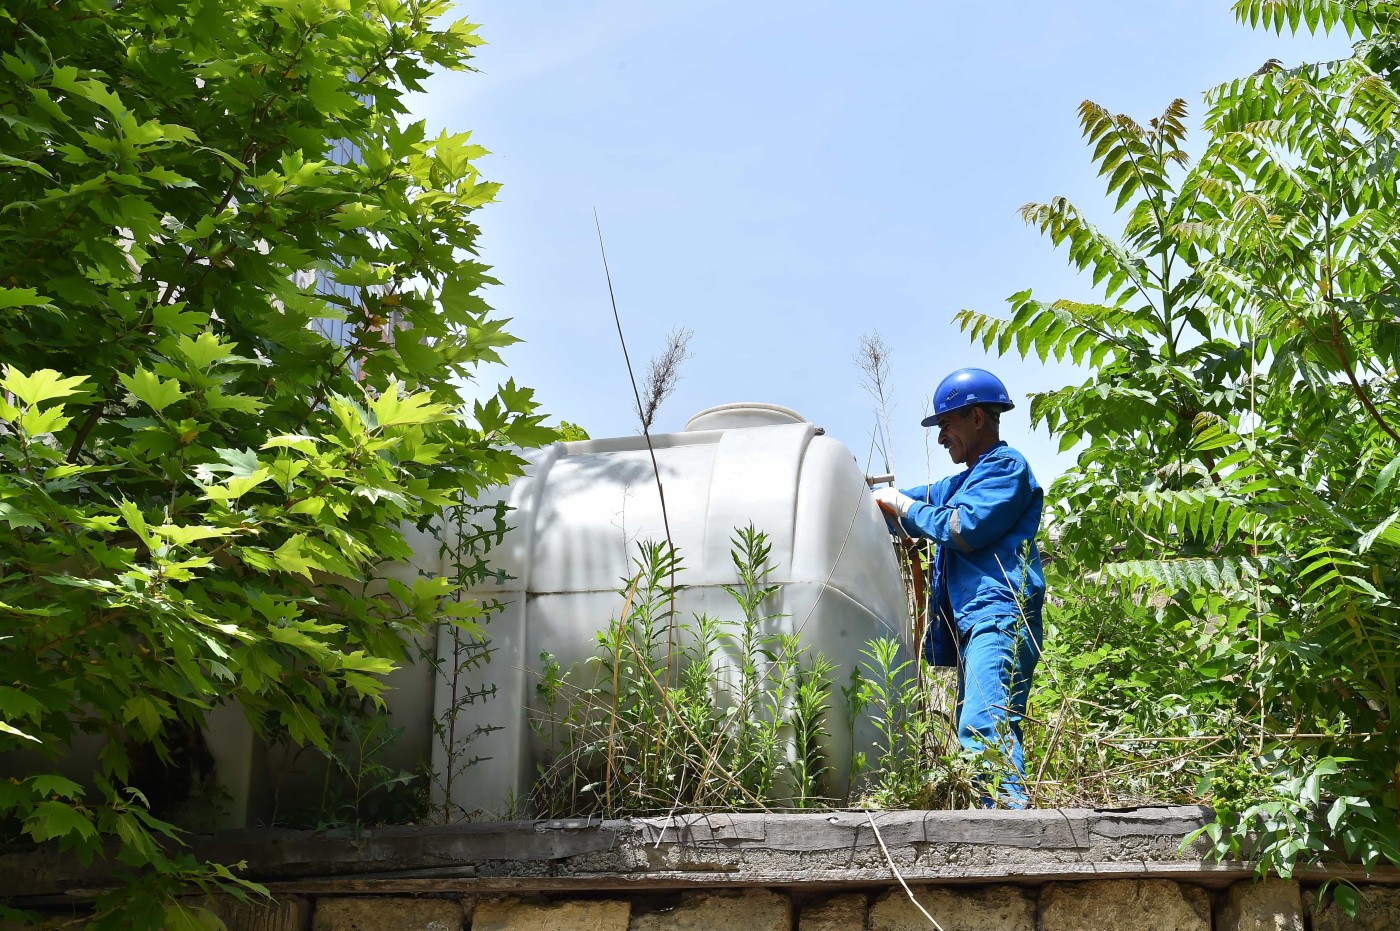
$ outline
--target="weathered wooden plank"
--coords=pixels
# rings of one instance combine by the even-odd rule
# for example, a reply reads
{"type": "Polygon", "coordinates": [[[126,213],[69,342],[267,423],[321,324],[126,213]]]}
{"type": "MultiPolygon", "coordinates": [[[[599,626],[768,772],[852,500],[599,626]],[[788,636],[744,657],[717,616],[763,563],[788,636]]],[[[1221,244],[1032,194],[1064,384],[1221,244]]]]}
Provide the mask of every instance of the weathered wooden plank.
{"type": "Polygon", "coordinates": [[[953,843],[1035,848],[1089,848],[1093,837],[1118,838],[1133,836],[1184,836],[1209,819],[1209,808],[1181,806],[1109,812],[1087,810],[999,811],[900,811],[872,813],[848,812],[773,815],[769,814],[688,815],[671,819],[643,819],[638,822],[642,844],[669,843],[732,847],[735,840],[751,841],[767,849],[798,851],[835,850],[876,845],[877,841],[868,821],[873,816],[887,845],[953,843]]]}
{"type": "MultiPolygon", "coordinates": [[[[225,863],[247,862],[247,876],[276,879],[313,875],[370,873],[390,870],[465,866],[488,861],[507,861],[528,872],[534,864],[596,854],[617,848],[622,843],[619,831],[630,831],[628,822],[611,822],[611,828],[595,820],[587,829],[567,825],[550,830],[545,823],[511,822],[440,826],[406,826],[370,829],[357,833],[346,831],[292,831],[277,829],[249,829],[191,838],[189,851],[199,859],[225,863]]],[[[0,852],[0,898],[64,892],[73,885],[100,886],[112,875],[111,857],[97,859],[89,868],[51,844],[35,848],[13,848],[0,852]]]]}
{"type": "MultiPolygon", "coordinates": [[[[1199,844],[1182,857],[1180,841],[1211,818],[1210,810],[1193,806],[1117,811],[1074,810],[950,812],[709,813],[630,821],[571,820],[392,827],[361,831],[246,830],[193,839],[190,850],[196,857],[226,863],[247,861],[245,876],[288,892],[450,890],[500,892],[784,885],[835,887],[889,882],[891,875],[871,821],[903,876],[911,882],[969,883],[999,881],[1030,882],[1110,876],[1165,877],[1222,884],[1251,874],[1250,864],[1207,864],[1199,844]]],[[[61,896],[87,898],[111,883],[110,867],[100,861],[87,868],[51,846],[0,851],[0,897],[61,896]]],[[[1367,878],[1359,867],[1340,865],[1303,876],[1396,882],[1394,870],[1367,878]]]]}
{"type": "Polygon", "coordinates": [[[1092,832],[1099,837],[1114,838],[1147,834],[1170,835],[1185,835],[1214,819],[1213,810],[1204,806],[1168,806],[1159,808],[1140,808],[1115,811],[1094,811],[1090,819],[1092,832]]]}
{"type": "Polygon", "coordinates": [[[492,859],[523,861],[561,859],[613,849],[618,846],[620,833],[630,832],[629,822],[507,822],[436,826],[401,826],[350,831],[304,831],[246,830],[197,839],[193,845],[199,856],[226,862],[241,860],[271,869],[295,869],[307,863],[343,863],[348,867],[393,863],[433,866],[492,859]]]}

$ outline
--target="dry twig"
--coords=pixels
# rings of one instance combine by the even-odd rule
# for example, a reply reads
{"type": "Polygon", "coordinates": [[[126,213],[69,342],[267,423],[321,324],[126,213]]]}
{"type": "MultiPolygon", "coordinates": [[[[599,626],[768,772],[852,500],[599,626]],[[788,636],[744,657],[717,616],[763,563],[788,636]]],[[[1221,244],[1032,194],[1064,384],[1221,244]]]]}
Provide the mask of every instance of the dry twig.
{"type": "Polygon", "coordinates": [[[679,327],[669,332],[664,349],[649,361],[642,394],[634,407],[644,433],[650,432],[658,408],[674,391],[681,377],[680,372],[681,365],[693,356],[689,349],[689,344],[694,332],[686,327],[679,327]]]}

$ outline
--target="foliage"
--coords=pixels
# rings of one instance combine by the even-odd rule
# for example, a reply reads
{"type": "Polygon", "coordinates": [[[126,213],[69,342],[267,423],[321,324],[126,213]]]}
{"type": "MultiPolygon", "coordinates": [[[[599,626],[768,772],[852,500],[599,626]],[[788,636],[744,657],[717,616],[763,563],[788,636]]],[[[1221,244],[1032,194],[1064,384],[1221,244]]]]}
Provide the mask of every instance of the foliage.
{"type": "Polygon", "coordinates": [[[279,781],[289,781],[287,777],[298,772],[301,758],[310,758],[312,775],[319,774],[319,785],[309,804],[280,806],[272,820],[293,828],[321,829],[418,822],[425,818],[428,793],[426,765],[414,770],[402,770],[389,763],[389,751],[402,737],[404,729],[392,727],[380,704],[346,691],[330,699],[318,717],[327,731],[328,747],[309,744],[296,748],[288,765],[277,773],[279,781]]]}
{"type": "Polygon", "coordinates": [[[0,751],[25,747],[40,755],[27,777],[0,780],[0,815],[11,832],[97,857],[107,840],[150,895],[103,900],[112,926],[151,926],[178,884],[231,874],[178,855],[178,829],[148,810],[137,760],[145,750],[169,764],[175,734],[197,732],[210,709],[236,702],[261,735],[331,748],[323,713],[337,703],[380,700],[383,675],[405,656],[404,638],[443,617],[472,634],[481,607],[457,596],[462,579],[428,577],[371,588],[379,564],[411,555],[400,529],[518,473],[522,461],[508,449],[553,441],[526,390],[509,383],[464,412],[456,386],[512,339],[478,294],[493,279],[473,255],[476,210],[496,194],[471,165],[484,151],[464,134],[429,136],[422,123],[400,124],[405,92],[419,89],[430,68],[465,69],[478,38],[464,21],[442,26],[443,0],[101,2],[16,0],[0,8],[0,325],[0,591],[0,751]],[[102,742],[89,786],[57,776],[57,756],[80,736],[102,742]]]}
{"type": "Polygon", "coordinates": [[[871,761],[864,751],[856,750],[852,759],[852,783],[862,784],[856,795],[862,807],[881,809],[906,808],[926,809],[967,808],[977,805],[985,787],[994,798],[995,787],[982,778],[995,772],[992,749],[975,755],[953,749],[958,745],[951,715],[940,708],[951,708],[951,701],[940,700],[951,684],[931,674],[922,682],[917,681],[911,660],[902,660],[900,642],[894,638],[882,638],[869,642],[860,654],[867,660],[853,668],[851,685],[843,690],[852,724],[864,714],[873,722],[877,735],[872,749],[876,757],[871,761]]]}
{"type": "Polygon", "coordinates": [[[1185,104],[1178,100],[1145,126],[1086,102],[1080,111],[1082,129],[1126,223],[1121,240],[1108,236],[1061,197],[1022,212],[1104,290],[1102,302],[1038,301],[1027,291],[1014,296],[1008,320],[963,311],[960,323],[987,348],[1076,361],[1092,369],[1087,382],[1034,396],[1031,417],[1082,449],[1077,465],[1052,488],[1052,590],[1069,591],[1083,606],[1058,619],[1055,637],[1099,650],[1110,665],[1070,698],[1079,713],[1107,705],[1102,727],[1178,737],[1194,771],[1236,772],[1242,755],[1269,785],[1257,798],[1231,803],[1214,834],[1224,855],[1247,831],[1258,831],[1260,862],[1286,873],[1297,862],[1338,850],[1367,862],[1400,861],[1396,816],[1400,773],[1400,576],[1400,390],[1400,315],[1393,281],[1400,262],[1400,92],[1400,13],[1394,5],[1321,0],[1243,0],[1235,6],[1240,19],[1275,29],[1342,25],[1358,37],[1353,58],[1292,68],[1272,64],[1209,92],[1205,151],[1193,165],[1185,154],[1185,104]],[[1176,710],[1153,721],[1145,716],[1158,700],[1176,710]],[[1150,701],[1121,702],[1134,687],[1150,701]],[[1184,659],[1192,676],[1172,671],[1184,659]]]}
{"type": "Polygon", "coordinates": [[[736,530],[731,554],[738,584],[725,586],[740,614],[736,622],[699,614],[692,623],[676,621],[673,601],[682,587],[671,580],[684,569],[679,556],[659,542],[640,543],[634,573],[619,592],[624,611],[599,634],[593,677],[578,669],[565,671],[546,653],[544,673],[536,687],[539,712],[531,724],[553,760],[541,766],[532,807],[548,815],[599,813],[612,816],[687,810],[788,807],[809,808],[833,801],[823,790],[832,769],[825,748],[831,701],[833,663],[798,645],[796,634],[773,633],[768,606],[779,587],[769,582],[771,544],[753,525],[736,530]]]}
{"type": "Polygon", "coordinates": [[[557,428],[560,440],[566,442],[584,441],[591,438],[587,431],[582,427],[577,424],[567,421],[561,421],[557,428]]]}
{"type": "Polygon", "coordinates": [[[1046,614],[1053,628],[1046,636],[1024,733],[1029,792],[1036,806],[1117,807],[1197,799],[1203,759],[1232,752],[1239,723],[1230,683],[1217,678],[1222,652],[1236,649],[1174,600],[1125,593],[1120,585],[1105,594],[1102,579],[1089,573],[1072,574],[1048,559],[1046,565],[1053,583],[1054,605],[1046,614]]]}
{"type": "Polygon", "coordinates": [[[437,820],[445,823],[458,820],[468,814],[454,800],[454,786],[470,767],[485,759],[471,751],[474,741],[500,728],[474,719],[478,705],[494,698],[498,690],[494,683],[472,686],[463,681],[472,673],[491,662],[493,653],[488,629],[491,618],[503,605],[498,599],[482,599],[469,594],[473,584],[493,574],[485,559],[488,550],[505,536],[505,505],[484,506],[462,498],[446,509],[443,521],[431,528],[439,543],[439,555],[451,569],[454,588],[451,597],[459,614],[472,616],[474,625],[454,624],[443,632],[441,642],[429,642],[420,650],[419,661],[432,667],[453,700],[438,713],[432,724],[434,739],[442,752],[440,765],[435,760],[431,775],[437,820]]]}
{"type": "Polygon", "coordinates": [[[680,558],[661,543],[641,543],[633,572],[618,592],[624,611],[599,634],[591,670],[563,669],[551,654],[542,653],[532,724],[543,758],[529,808],[543,816],[599,814],[615,817],[698,810],[824,809],[852,804],[878,808],[961,808],[974,806],[1007,765],[994,749],[970,754],[959,749],[951,724],[952,679],[932,676],[921,684],[896,638],[868,642],[843,694],[848,741],[856,749],[844,773],[831,753],[834,662],[799,644],[797,634],[777,632],[769,606],[781,587],[769,581],[771,547],[765,534],[751,526],[736,529],[731,551],[736,584],[724,586],[738,611],[736,620],[697,614],[690,623],[676,620],[674,598],[684,587],[669,581],[684,571],[680,558]],[[874,741],[860,750],[868,724],[874,741]]]}

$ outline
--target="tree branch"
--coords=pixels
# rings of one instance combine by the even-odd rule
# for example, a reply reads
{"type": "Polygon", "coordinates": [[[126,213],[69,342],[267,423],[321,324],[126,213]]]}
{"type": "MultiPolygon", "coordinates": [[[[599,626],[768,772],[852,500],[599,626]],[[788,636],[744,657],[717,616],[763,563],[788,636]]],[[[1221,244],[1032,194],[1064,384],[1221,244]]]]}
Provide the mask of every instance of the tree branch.
{"type": "Polygon", "coordinates": [[[1400,433],[1391,427],[1377,408],[1362,384],[1356,376],[1346,348],[1345,338],[1341,331],[1339,323],[1333,310],[1332,317],[1334,336],[1332,344],[1339,356],[1352,390],[1371,418],[1396,444],[1400,446],[1400,433]]]}

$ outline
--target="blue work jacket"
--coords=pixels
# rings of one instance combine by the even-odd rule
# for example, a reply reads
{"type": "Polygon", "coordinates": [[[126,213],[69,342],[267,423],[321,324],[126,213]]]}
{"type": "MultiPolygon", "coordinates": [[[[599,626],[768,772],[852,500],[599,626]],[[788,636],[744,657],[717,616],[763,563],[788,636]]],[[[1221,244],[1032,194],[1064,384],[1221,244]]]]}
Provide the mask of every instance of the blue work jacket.
{"type": "Polygon", "coordinates": [[[957,666],[957,635],[967,633],[978,620],[1023,617],[1038,628],[1046,589],[1036,539],[1041,520],[1043,493],[1023,455],[1001,441],[967,469],[934,484],[901,490],[915,501],[901,520],[907,534],[933,539],[937,546],[929,589],[930,619],[923,646],[927,661],[938,666],[957,666]]]}

